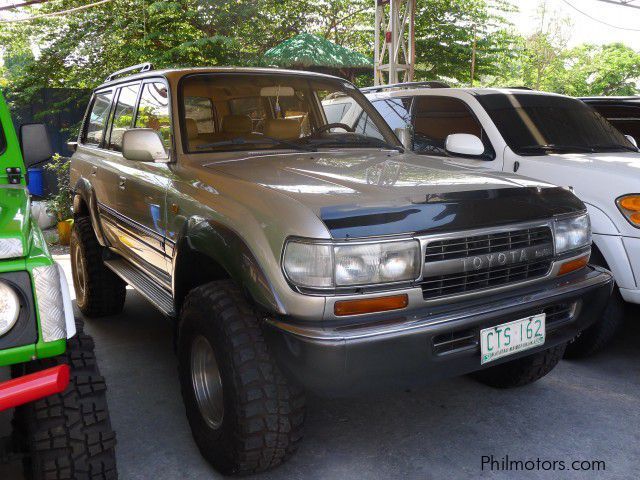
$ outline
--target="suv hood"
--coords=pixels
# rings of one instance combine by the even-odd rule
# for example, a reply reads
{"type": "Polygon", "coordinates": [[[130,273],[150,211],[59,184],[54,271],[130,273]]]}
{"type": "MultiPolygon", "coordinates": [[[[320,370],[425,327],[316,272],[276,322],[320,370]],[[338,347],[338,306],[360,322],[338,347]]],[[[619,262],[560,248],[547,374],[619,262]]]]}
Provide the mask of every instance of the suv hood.
{"type": "Polygon", "coordinates": [[[28,251],[29,227],[30,216],[29,209],[29,195],[25,187],[21,186],[16,186],[0,185],[0,260],[5,259],[23,257],[28,251]]]}
{"type": "Polygon", "coordinates": [[[285,154],[265,154],[207,163],[206,167],[279,192],[307,206],[326,224],[333,237],[343,238],[455,229],[466,229],[549,218],[555,215],[584,210],[584,205],[570,192],[547,184],[515,175],[471,171],[447,164],[440,158],[371,150],[339,151],[285,154]]]}

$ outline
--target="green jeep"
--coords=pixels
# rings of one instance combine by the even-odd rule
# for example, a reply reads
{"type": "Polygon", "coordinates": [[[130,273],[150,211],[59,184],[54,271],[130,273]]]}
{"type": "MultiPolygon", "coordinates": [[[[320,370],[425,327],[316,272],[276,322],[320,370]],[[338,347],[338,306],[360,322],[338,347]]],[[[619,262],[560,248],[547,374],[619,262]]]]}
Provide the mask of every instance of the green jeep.
{"type": "Polygon", "coordinates": [[[23,125],[20,129],[20,143],[13,127],[7,106],[0,94],[0,367],[11,367],[11,379],[0,383],[0,412],[15,407],[12,438],[1,441],[5,460],[17,454],[22,457],[27,479],[116,479],[115,442],[107,408],[105,383],[96,365],[93,340],[82,331],[82,324],[75,321],[67,284],[62,268],[53,261],[38,225],[31,217],[25,166],[43,162],[51,156],[51,147],[43,124],[23,125]]]}

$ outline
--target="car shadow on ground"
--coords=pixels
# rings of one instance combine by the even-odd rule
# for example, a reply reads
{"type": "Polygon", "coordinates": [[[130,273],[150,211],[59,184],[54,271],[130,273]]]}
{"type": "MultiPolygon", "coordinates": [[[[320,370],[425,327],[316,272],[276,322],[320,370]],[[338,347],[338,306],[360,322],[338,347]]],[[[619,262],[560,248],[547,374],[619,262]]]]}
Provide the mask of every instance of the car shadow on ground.
{"type": "MultiPolygon", "coordinates": [[[[415,391],[390,392],[349,399],[324,399],[309,395],[305,437],[298,452],[284,465],[259,477],[266,478],[343,479],[434,478],[513,478],[518,472],[482,470],[482,456],[528,460],[605,460],[606,472],[562,472],[561,478],[633,478],[640,467],[640,325],[640,308],[629,309],[624,330],[607,350],[592,358],[578,361],[564,361],[549,375],[534,385],[512,390],[494,390],[465,377],[452,379],[415,391]]],[[[121,479],[192,479],[219,478],[218,474],[202,459],[191,436],[182,405],[172,338],[172,326],[133,290],[128,290],[128,298],[123,313],[113,317],[86,321],[86,330],[95,337],[100,368],[107,379],[112,420],[118,436],[118,466],[121,479]]],[[[557,472],[528,471],[525,478],[559,478],[557,472]]],[[[15,464],[10,474],[0,466],[0,478],[18,478],[15,464]]],[[[0,416],[0,432],[5,429],[9,416],[0,416]]]]}
{"type": "MultiPolygon", "coordinates": [[[[263,474],[264,478],[473,478],[492,475],[481,463],[483,456],[552,460],[605,460],[607,467],[605,477],[623,478],[640,467],[640,408],[640,334],[639,309],[630,309],[624,330],[607,350],[592,358],[576,361],[564,361],[547,377],[533,385],[514,390],[494,390],[465,377],[448,380],[416,391],[389,392],[374,396],[330,400],[309,396],[305,438],[297,454],[287,463],[274,471],[263,474]]],[[[121,478],[134,479],[217,478],[216,474],[200,456],[190,434],[181,400],[170,324],[134,291],[129,290],[125,311],[116,317],[87,322],[87,329],[97,338],[100,366],[108,381],[113,422],[118,434],[118,459],[121,478]]],[[[527,473],[527,478],[553,478],[553,474],[544,471],[527,473]]],[[[563,474],[563,478],[586,478],[590,474],[563,474]]],[[[498,476],[511,477],[515,472],[501,472],[498,476]]]]}

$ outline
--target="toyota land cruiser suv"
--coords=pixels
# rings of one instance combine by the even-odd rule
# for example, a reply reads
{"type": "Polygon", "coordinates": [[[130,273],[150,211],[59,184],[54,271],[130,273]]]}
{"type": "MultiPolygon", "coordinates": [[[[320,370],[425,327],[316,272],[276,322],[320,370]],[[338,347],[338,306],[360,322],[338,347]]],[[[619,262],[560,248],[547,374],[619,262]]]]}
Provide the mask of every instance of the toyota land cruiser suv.
{"type": "Polygon", "coordinates": [[[202,454],[223,473],[252,473],[277,465],[293,452],[302,434],[305,389],[326,395],[346,395],[388,386],[404,387],[471,372],[482,382],[498,387],[520,386],[537,380],[555,368],[568,342],[597,318],[611,293],[610,273],[587,265],[590,253],[590,225],[585,206],[568,190],[512,175],[463,171],[438,159],[404,153],[398,139],[363,95],[351,83],[331,76],[282,70],[221,68],[156,71],[145,65],[111,75],[93,94],[71,163],[75,218],[71,249],[78,306],[88,316],[112,315],[122,310],[128,283],[175,323],[179,373],[188,421],[202,454]],[[355,133],[350,125],[328,123],[322,100],[338,95],[348,96],[371,118],[382,137],[355,133]]]}
{"type": "Polygon", "coordinates": [[[27,480],[117,480],[115,457],[115,435],[111,427],[106,401],[105,382],[98,369],[95,358],[93,340],[83,332],[81,323],[76,324],[64,271],[51,257],[42,233],[31,215],[25,167],[48,160],[53,155],[44,124],[21,125],[19,138],[14,129],[6,104],[0,94],[0,367],[11,367],[11,379],[0,382],[0,411],[13,409],[13,436],[0,440],[0,460],[13,460],[16,455],[22,458],[27,480]]]}

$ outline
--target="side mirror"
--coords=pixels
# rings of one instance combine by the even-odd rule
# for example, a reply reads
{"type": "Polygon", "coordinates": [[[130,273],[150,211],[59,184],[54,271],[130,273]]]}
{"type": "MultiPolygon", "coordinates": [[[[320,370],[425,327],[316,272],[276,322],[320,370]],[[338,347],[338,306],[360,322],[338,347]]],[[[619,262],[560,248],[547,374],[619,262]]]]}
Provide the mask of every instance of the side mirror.
{"type": "Polygon", "coordinates": [[[20,144],[25,165],[28,168],[48,160],[52,157],[54,153],[51,144],[46,128],[44,124],[25,124],[20,126],[19,130],[20,144]]]}
{"type": "Polygon", "coordinates": [[[394,131],[404,148],[408,151],[413,150],[413,128],[410,126],[402,128],[396,128],[394,131]]]}
{"type": "Polygon", "coordinates": [[[638,144],[636,140],[633,136],[629,135],[625,135],[625,136],[629,142],[633,144],[636,148],[637,150],[638,148],[638,144]]]}
{"type": "Polygon", "coordinates": [[[167,153],[160,135],[155,130],[148,128],[136,128],[123,131],[122,144],[122,151],[124,158],[132,161],[151,162],[160,162],[165,163],[169,161],[169,157],[167,153]]]}
{"type": "Polygon", "coordinates": [[[484,153],[485,147],[482,141],[477,136],[470,134],[452,134],[447,137],[445,143],[445,151],[450,154],[459,156],[474,157],[479,157],[484,153]]]}

